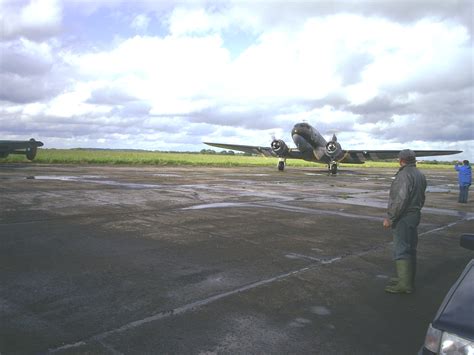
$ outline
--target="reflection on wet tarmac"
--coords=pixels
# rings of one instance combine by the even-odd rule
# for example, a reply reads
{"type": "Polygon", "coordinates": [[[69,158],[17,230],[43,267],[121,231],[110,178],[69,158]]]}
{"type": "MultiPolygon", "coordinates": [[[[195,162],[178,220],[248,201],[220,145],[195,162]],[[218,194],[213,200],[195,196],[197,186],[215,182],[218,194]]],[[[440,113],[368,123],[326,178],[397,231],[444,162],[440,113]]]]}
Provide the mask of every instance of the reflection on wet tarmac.
{"type": "Polygon", "coordinates": [[[322,316],[326,316],[331,314],[331,312],[327,307],[323,306],[314,306],[311,308],[311,312],[318,315],[322,316]]]}
{"type": "Polygon", "coordinates": [[[189,207],[183,208],[183,210],[192,210],[205,209],[218,208],[239,207],[256,207],[255,204],[245,203],[222,202],[220,203],[216,203],[202,204],[189,207]]]}
{"type": "Polygon", "coordinates": [[[453,190],[448,187],[440,186],[429,186],[426,188],[426,192],[431,193],[449,193],[453,190]]]}
{"type": "Polygon", "coordinates": [[[163,177],[182,177],[182,176],[178,174],[174,174],[158,173],[154,173],[156,174],[152,174],[152,176],[163,177]]]}
{"type": "Polygon", "coordinates": [[[234,174],[223,174],[223,176],[227,176],[240,177],[245,176],[256,177],[260,177],[269,176],[269,174],[261,173],[236,173],[234,174]]]}
{"type": "Polygon", "coordinates": [[[116,186],[129,188],[134,189],[140,189],[159,188],[163,185],[153,184],[129,183],[125,182],[121,182],[110,180],[105,180],[100,179],[100,176],[87,175],[83,176],[52,176],[43,175],[39,176],[30,176],[26,179],[43,180],[53,180],[64,181],[81,182],[98,184],[116,186]]]}

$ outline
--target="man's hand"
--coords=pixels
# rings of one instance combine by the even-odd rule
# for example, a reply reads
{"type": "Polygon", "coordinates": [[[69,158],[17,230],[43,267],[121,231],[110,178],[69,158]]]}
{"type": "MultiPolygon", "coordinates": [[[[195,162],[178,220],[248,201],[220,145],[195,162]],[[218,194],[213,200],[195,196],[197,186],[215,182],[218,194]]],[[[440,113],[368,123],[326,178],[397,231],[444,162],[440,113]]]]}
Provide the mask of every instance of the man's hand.
{"type": "Polygon", "coordinates": [[[385,218],[383,222],[383,227],[387,229],[391,227],[392,224],[390,220],[391,219],[385,218]]]}

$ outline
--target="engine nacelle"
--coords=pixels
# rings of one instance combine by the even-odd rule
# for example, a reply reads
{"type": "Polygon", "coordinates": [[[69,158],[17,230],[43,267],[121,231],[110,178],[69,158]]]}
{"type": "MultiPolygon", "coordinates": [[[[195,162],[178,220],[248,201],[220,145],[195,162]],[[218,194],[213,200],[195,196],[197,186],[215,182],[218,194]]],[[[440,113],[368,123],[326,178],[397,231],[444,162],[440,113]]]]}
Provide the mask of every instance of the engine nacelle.
{"type": "Polygon", "coordinates": [[[272,149],[274,153],[281,157],[286,157],[289,151],[289,148],[283,140],[278,140],[276,139],[272,141],[271,146],[272,149]]]}
{"type": "Polygon", "coordinates": [[[341,146],[337,141],[333,140],[326,144],[326,154],[331,157],[332,160],[336,159],[342,154],[342,150],[341,146]]]}

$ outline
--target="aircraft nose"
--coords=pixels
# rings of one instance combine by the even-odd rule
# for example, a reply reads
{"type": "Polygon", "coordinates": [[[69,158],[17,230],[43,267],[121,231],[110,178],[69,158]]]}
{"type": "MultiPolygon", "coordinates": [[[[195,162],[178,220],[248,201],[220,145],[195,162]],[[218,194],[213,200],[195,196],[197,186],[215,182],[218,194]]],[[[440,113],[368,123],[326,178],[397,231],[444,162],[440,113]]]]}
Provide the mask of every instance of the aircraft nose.
{"type": "Polygon", "coordinates": [[[297,146],[300,146],[304,141],[303,137],[302,137],[298,134],[296,133],[298,132],[292,132],[292,138],[294,142],[297,146]]]}
{"type": "Polygon", "coordinates": [[[306,151],[311,150],[311,147],[304,137],[298,134],[294,134],[293,133],[292,138],[295,144],[301,152],[305,152],[306,151]]]}
{"type": "Polygon", "coordinates": [[[304,124],[300,123],[295,125],[294,126],[291,132],[292,135],[299,135],[303,137],[305,137],[309,136],[309,128],[304,124]]]}
{"type": "Polygon", "coordinates": [[[297,123],[298,124],[295,124],[291,132],[292,135],[297,134],[299,134],[301,131],[301,124],[297,123]]]}

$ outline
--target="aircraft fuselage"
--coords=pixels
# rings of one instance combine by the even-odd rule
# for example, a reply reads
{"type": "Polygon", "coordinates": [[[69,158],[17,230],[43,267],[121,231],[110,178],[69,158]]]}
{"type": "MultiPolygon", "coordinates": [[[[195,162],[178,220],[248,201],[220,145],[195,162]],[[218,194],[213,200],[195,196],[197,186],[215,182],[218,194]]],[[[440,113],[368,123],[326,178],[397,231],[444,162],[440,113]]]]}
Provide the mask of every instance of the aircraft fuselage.
{"type": "Polygon", "coordinates": [[[333,140],[328,143],[322,135],[313,127],[304,122],[303,123],[299,123],[294,126],[291,132],[292,138],[299,151],[300,151],[304,160],[324,162],[329,164],[331,162],[339,158],[340,147],[335,136],[333,136],[333,140]],[[331,150],[332,145],[335,147],[331,150]]]}

